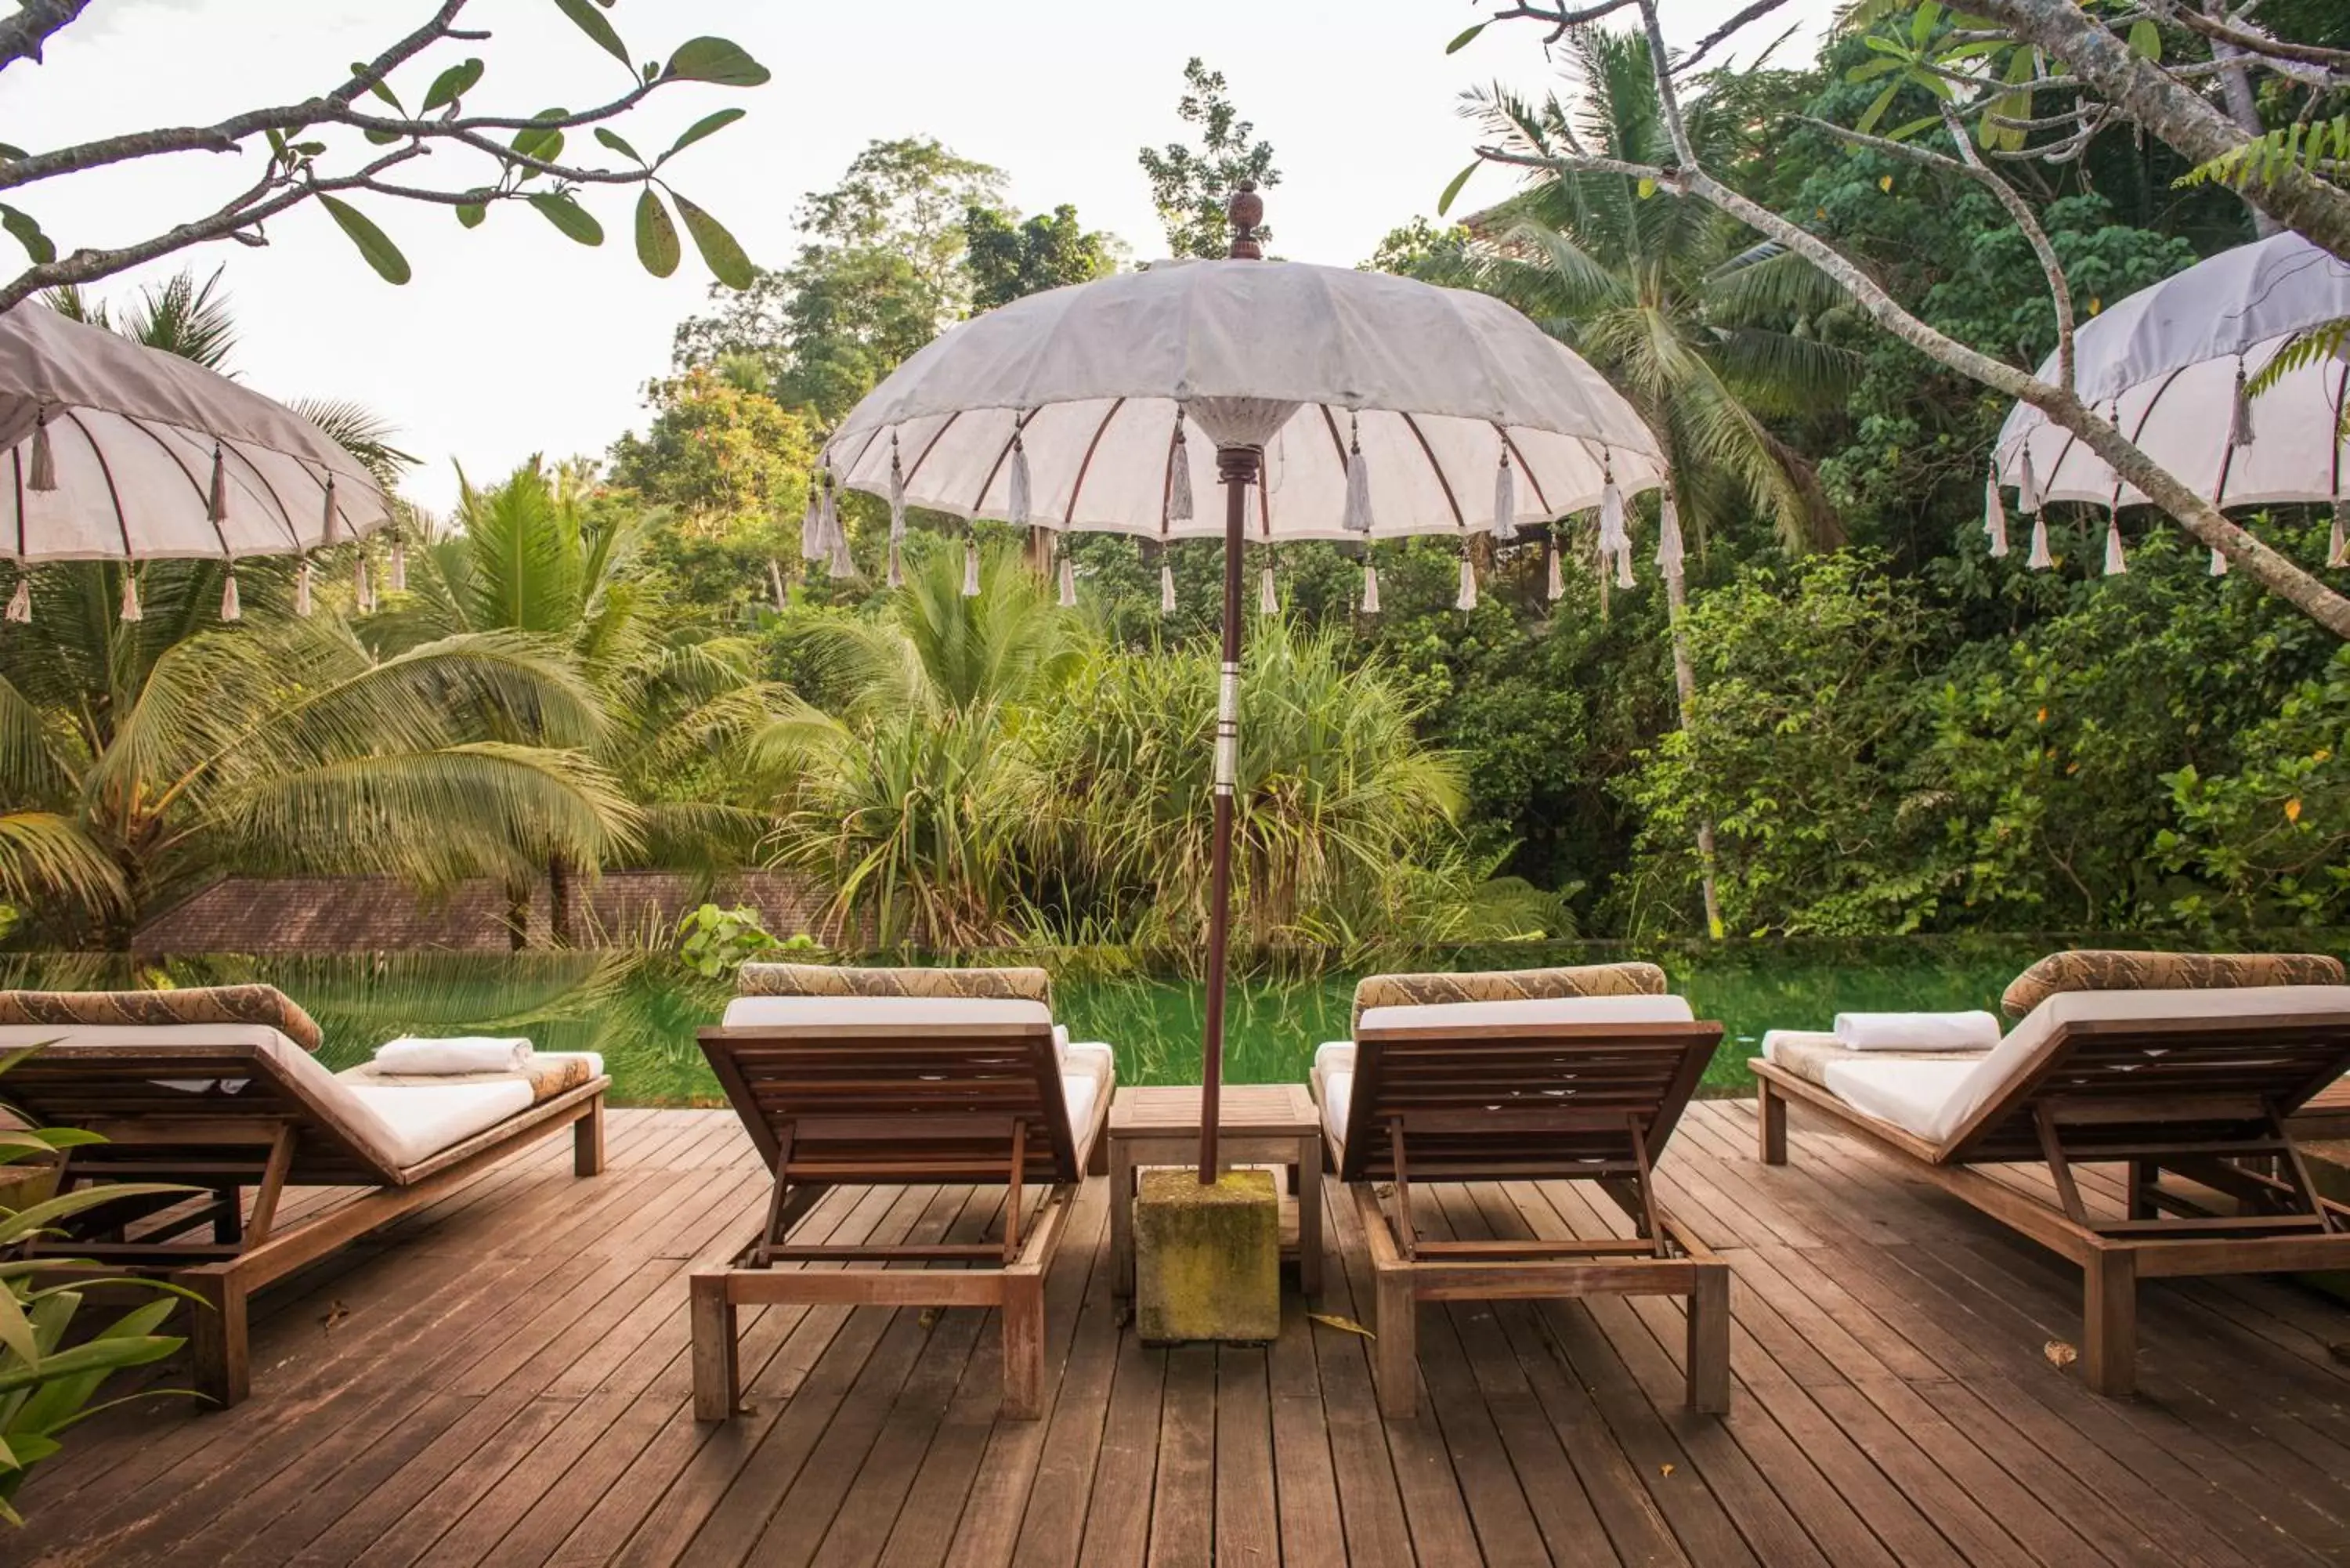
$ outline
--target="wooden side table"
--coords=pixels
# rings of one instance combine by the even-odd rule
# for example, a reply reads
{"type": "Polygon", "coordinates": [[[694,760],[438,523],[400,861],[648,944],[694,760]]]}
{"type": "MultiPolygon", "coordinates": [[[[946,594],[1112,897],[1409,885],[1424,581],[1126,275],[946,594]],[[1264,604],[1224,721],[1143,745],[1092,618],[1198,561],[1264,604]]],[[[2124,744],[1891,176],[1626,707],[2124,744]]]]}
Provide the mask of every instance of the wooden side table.
{"type": "MultiPolygon", "coordinates": [[[[1298,1240],[1295,1246],[1301,1288],[1309,1297],[1319,1293],[1322,1254],[1322,1137],[1319,1115],[1305,1085],[1225,1085],[1221,1092],[1219,1153],[1231,1165],[1279,1165],[1295,1170],[1298,1240]]],[[[1116,1094],[1107,1130],[1112,1186],[1112,1239],[1116,1292],[1131,1296],[1135,1288],[1133,1212],[1137,1171],[1141,1167],[1191,1165],[1198,1159],[1202,1091],[1196,1085],[1121,1087],[1116,1094]]]]}

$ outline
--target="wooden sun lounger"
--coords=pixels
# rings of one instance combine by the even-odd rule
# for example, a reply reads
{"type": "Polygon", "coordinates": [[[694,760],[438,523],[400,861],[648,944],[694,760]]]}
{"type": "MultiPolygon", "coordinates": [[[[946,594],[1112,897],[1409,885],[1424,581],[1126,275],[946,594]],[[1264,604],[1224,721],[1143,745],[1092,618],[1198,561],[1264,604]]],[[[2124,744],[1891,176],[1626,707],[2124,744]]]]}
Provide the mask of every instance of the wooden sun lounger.
{"type": "Polygon", "coordinates": [[[770,1024],[702,1029],[700,1043],[774,1180],[762,1227],[727,1267],[694,1272],[691,1283],[695,1416],[708,1421],[730,1417],[739,1400],[736,1313],[741,1304],[780,1303],[998,1307],[1003,1314],[1003,1415],[1031,1419],[1042,1415],[1045,1276],[1062,1241],[1087,1160],[1106,1159],[1107,1089],[1097,1096],[1090,1127],[1073,1129],[1050,1023],[770,1024]],[[792,1243],[788,1234],[830,1189],[843,1185],[909,1186],[943,1183],[1003,1184],[1007,1189],[1000,1240],[984,1243],[831,1245],[792,1243]],[[961,1270],[886,1268],[901,1263],[962,1263],[961,1270]],[[811,1269],[775,1265],[881,1265],[811,1269]],[[1029,1189],[1044,1192],[1030,1214],[1029,1189]]]}
{"type": "Polygon", "coordinates": [[[1365,1232],[1375,1277],[1375,1376],[1382,1413],[1407,1417],[1417,1407],[1416,1310],[1418,1302],[1651,1294],[1688,1298],[1688,1403],[1699,1412],[1726,1411],[1730,1396],[1729,1266],[1661,1206],[1652,1170],[1718,1044],[1722,1027],[1715,1023],[1469,1023],[1454,1026],[1387,1027],[1360,1025],[1344,1140],[1327,1139],[1365,1232]],[[1420,1238],[1410,1216],[1410,1190],[1417,1183],[1591,1179],[1632,1220],[1637,1238],[1443,1241],[1420,1238]]]}
{"type": "Polygon", "coordinates": [[[100,1206],[64,1222],[65,1235],[41,1244],[46,1253],[93,1260],[102,1273],[160,1277],[191,1291],[209,1305],[188,1314],[195,1389],[221,1408],[248,1397],[247,1301],[252,1293],[390,1221],[435,1201],[480,1171],[568,1126],[574,1133],[574,1173],[592,1177],[603,1168],[603,1109],[608,1077],[593,1077],[406,1168],[387,1163],[325,1097],[265,1050],[245,1042],[205,1045],[183,1041],[154,1045],[51,1044],[9,1070],[6,1096],[45,1125],[86,1128],[109,1141],[68,1150],[59,1174],[59,1191],[86,1184],[171,1182],[203,1189],[203,1197],[143,1196],[100,1206]],[[360,1188],[356,1194],[281,1226],[276,1214],[286,1189],[299,1187],[360,1188]]]}
{"type": "Polygon", "coordinates": [[[1900,1156],[1908,1169],[2085,1270],[2082,1375],[2098,1394],[2124,1396],[2135,1389],[2137,1286],[2139,1279],[2350,1269],[2350,1209],[2318,1195],[2287,1119],[2350,1068],[2350,1019],[2334,1010],[2251,1016],[2074,1021],[2058,1023],[1996,1094],[1939,1145],[1863,1112],[1822,1086],[1757,1059],[1760,1158],[1768,1165],[1786,1163],[1786,1104],[1798,1100],[1900,1156]],[[2095,1216],[2084,1202],[2075,1167],[2095,1160],[2126,1165],[2126,1213],[2095,1216]],[[2004,1164],[2044,1164],[2054,1183],[2054,1203],[1975,1168],[2004,1164]]]}

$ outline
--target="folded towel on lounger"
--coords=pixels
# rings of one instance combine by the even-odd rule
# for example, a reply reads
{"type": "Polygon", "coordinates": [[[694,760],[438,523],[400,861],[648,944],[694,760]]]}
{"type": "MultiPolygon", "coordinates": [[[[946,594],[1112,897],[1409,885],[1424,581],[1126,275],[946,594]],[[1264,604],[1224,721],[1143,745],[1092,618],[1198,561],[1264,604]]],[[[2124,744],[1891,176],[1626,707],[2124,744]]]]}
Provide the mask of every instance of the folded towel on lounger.
{"type": "Polygon", "coordinates": [[[520,1072],[533,1056],[533,1044],[525,1038],[467,1037],[432,1038],[401,1036],[377,1049],[373,1062],[382,1072],[417,1075],[437,1075],[487,1072],[520,1072]]]}
{"type": "Polygon", "coordinates": [[[2001,1034],[1998,1022],[1988,1011],[1944,1012],[1841,1012],[1835,1017],[1834,1034],[1846,1048],[1860,1051],[1936,1052],[1986,1051],[1999,1044],[2001,1034]]]}

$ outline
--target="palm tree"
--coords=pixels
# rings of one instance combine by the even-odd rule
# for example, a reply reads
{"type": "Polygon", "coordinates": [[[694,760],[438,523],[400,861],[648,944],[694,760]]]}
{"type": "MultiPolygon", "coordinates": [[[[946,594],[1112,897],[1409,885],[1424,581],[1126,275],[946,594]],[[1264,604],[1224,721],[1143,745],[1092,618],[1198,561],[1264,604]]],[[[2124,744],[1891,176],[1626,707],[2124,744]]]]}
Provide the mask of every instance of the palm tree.
{"type": "MultiPolygon", "coordinates": [[[[566,464],[551,471],[536,457],[494,486],[477,487],[463,481],[455,527],[430,531],[411,564],[407,590],[366,623],[366,636],[379,649],[407,649],[437,639],[495,631],[525,634],[557,650],[596,698],[605,718],[591,753],[629,797],[642,803],[639,846],[663,859],[719,859],[748,851],[772,819],[747,800],[725,798],[734,781],[710,762],[767,721],[781,689],[755,679],[755,648],[739,637],[699,639],[659,603],[637,560],[650,518],[642,513],[590,505],[587,470],[566,464]]],[[[560,946],[577,940],[574,876],[598,864],[557,853],[546,860],[552,935],[560,946]]],[[[509,929],[519,946],[536,867],[508,881],[509,929]]],[[[512,740],[532,739],[527,717],[512,740]]]]}
{"type": "Polygon", "coordinates": [[[983,564],[981,594],[964,597],[956,560],[943,551],[913,565],[878,620],[827,617],[802,632],[825,682],[852,694],[838,717],[795,697],[752,739],[753,755],[783,784],[788,805],[770,845],[775,860],[818,877],[836,892],[831,917],[888,946],[909,941],[974,946],[1016,939],[1032,913],[1020,896],[1021,870],[1047,795],[1026,740],[1037,716],[1066,680],[1082,646],[1077,622],[1055,610],[1041,580],[1011,552],[992,553],[983,564]]]}
{"type": "MultiPolygon", "coordinates": [[[[1859,369],[1858,356],[1822,340],[1815,329],[1836,302],[1819,275],[1770,247],[1754,247],[1742,228],[1712,208],[1614,174],[1579,171],[1550,174],[1479,221],[1491,240],[1458,255],[1460,279],[1510,300],[1592,362],[1631,401],[1660,440],[1679,517],[1702,549],[1715,515],[1740,501],[1772,519],[1783,546],[1797,551],[1841,545],[1844,532],[1809,463],[1771,430],[1768,420],[1839,407],[1859,369]]],[[[1644,35],[1581,28],[1569,40],[1584,91],[1573,109],[1551,96],[1538,105],[1495,87],[1471,94],[1471,111],[1512,151],[1545,156],[1563,149],[1652,165],[1675,161],[1644,35]]],[[[1719,91],[1691,93],[1684,101],[1686,131],[1705,159],[1726,165],[1751,133],[1730,94],[1719,91]]],[[[1678,573],[1666,575],[1677,691],[1684,726],[1696,691],[1685,633],[1686,584],[1678,573]]],[[[1708,929],[1721,934],[1711,823],[1697,830],[1708,929]]]]}
{"type": "MultiPolygon", "coordinates": [[[[587,752],[605,728],[595,697],[558,655],[512,633],[463,633],[379,659],[338,617],[270,613],[234,628],[208,628],[221,574],[211,563],[154,563],[147,569],[147,618],[122,624],[100,579],[89,574],[43,574],[36,630],[0,626],[0,794],[13,804],[0,822],[0,897],[47,914],[47,923],[122,945],[143,914],[225,867],[384,873],[429,888],[560,854],[594,860],[634,842],[637,814],[587,752]],[[536,744],[504,739],[528,726],[536,744]]],[[[267,610],[283,611],[284,584],[256,576],[252,594],[267,610]]]]}

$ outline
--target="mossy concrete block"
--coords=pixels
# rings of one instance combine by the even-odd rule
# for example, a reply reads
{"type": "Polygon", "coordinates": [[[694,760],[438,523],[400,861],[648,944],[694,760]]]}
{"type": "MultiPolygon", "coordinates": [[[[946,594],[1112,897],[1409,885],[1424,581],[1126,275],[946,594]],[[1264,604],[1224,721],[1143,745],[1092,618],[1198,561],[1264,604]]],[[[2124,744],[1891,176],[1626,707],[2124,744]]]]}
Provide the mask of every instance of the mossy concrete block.
{"type": "Polygon", "coordinates": [[[1136,1315],[1139,1337],[1151,1345],[1199,1341],[1260,1343],[1276,1339],[1280,1326],[1280,1252],[1279,1199],[1272,1172],[1262,1170],[1228,1171],[1214,1185],[1201,1185],[1194,1170],[1151,1169],[1142,1172],[1134,1216],[1137,1275],[1136,1315]]]}

